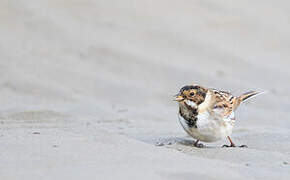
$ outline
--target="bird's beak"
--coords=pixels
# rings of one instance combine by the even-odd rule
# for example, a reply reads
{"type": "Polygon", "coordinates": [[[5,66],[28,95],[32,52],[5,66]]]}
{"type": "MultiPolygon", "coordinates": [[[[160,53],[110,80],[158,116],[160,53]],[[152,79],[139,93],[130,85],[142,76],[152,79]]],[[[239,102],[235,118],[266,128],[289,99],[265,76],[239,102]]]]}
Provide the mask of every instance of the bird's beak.
{"type": "Polygon", "coordinates": [[[184,100],[184,97],[179,93],[175,95],[173,100],[176,101],[180,102],[180,101],[184,100]]]}

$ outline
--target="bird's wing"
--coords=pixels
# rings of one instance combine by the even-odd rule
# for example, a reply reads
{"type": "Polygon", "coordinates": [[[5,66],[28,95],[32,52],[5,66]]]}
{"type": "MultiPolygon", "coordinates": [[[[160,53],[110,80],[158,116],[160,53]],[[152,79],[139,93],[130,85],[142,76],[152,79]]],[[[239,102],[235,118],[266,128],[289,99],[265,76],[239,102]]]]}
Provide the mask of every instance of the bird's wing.
{"type": "Polygon", "coordinates": [[[211,108],[213,113],[214,113],[219,116],[223,117],[227,117],[232,116],[234,109],[234,102],[236,101],[236,97],[231,94],[231,93],[223,91],[215,90],[216,89],[211,89],[212,93],[212,98],[214,102],[211,108]]]}

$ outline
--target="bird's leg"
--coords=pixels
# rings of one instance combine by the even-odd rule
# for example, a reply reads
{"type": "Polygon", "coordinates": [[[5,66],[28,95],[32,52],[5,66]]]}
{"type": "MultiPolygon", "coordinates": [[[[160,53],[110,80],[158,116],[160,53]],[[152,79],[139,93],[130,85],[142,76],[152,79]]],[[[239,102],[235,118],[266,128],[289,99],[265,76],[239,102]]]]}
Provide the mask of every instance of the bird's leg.
{"type": "Polygon", "coordinates": [[[200,143],[199,142],[198,144],[199,140],[196,140],[194,144],[195,147],[200,148],[204,147],[204,145],[200,143]]]}
{"type": "MultiPolygon", "coordinates": [[[[224,145],[221,147],[236,147],[236,146],[233,142],[229,136],[227,136],[228,140],[230,141],[230,145],[224,145]]],[[[238,147],[246,147],[247,149],[247,145],[242,145],[240,146],[238,147]]]]}

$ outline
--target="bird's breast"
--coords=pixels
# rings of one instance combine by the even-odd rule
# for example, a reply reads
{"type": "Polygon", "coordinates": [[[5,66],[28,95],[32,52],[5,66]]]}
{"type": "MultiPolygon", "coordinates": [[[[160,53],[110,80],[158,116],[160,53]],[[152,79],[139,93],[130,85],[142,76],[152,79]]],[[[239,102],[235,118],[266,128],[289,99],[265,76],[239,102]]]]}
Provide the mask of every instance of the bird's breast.
{"type": "Polygon", "coordinates": [[[186,132],[194,138],[205,142],[211,142],[219,140],[228,136],[231,134],[233,126],[232,121],[226,118],[223,118],[216,116],[211,115],[208,111],[204,111],[203,113],[199,113],[196,117],[195,126],[191,128],[188,124],[188,120],[185,118],[180,114],[179,115],[179,120],[182,126],[186,132]]]}

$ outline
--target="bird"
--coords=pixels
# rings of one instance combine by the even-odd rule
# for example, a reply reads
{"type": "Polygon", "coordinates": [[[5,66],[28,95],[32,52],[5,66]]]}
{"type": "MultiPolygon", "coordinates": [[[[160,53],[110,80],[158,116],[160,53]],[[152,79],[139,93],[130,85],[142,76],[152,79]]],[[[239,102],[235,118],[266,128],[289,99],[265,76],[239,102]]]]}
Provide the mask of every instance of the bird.
{"type": "Polygon", "coordinates": [[[181,88],[179,92],[174,97],[174,101],[177,101],[179,106],[178,117],[180,123],[184,130],[192,137],[196,140],[193,145],[200,148],[205,146],[203,144],[199,143],[200,141],[205,142],[213,142],[218,141],[222,139],[228,139],[231,145],[224,145],[221,147],[247,147],[247,145],[236,146],[230,137],[232,133],[236,118],[235,112],[242,102],[243,102],[262,93],[258,91],[250,91],[243,94],[239,96],[235,96],[229,92],[215,89],[213,88],[208,88],[195,84],[191,85],[187,85],[181,88]]]}

